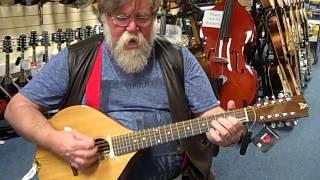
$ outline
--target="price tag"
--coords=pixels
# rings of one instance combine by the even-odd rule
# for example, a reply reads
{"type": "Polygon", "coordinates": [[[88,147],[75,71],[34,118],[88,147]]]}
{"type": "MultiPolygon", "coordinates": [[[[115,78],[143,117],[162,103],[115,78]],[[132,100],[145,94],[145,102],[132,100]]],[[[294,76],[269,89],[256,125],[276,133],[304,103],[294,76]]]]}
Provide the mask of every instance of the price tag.
{"type": "Polygon", "coordinates": [[[220,28],[222,21],[223,15],[223,11],[210,10],[206,10],[204,11],[203,22],[202,27],[209,27],[216,28],[220,28]]]}

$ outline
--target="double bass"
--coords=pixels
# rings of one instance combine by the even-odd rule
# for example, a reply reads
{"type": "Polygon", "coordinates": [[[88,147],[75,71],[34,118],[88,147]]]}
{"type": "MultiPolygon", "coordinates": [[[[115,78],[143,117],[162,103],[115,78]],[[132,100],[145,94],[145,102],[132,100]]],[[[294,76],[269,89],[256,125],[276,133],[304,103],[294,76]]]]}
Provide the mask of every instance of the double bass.
{"type": "Polygon", "coordinates": [[[217,3],[213,9],[204,13],[210,12],[209,19],[211,19],[215,16],[221,19],[222,15],[222,21],[215,24],[207,26],[205,20],[202,29],[203,34],[206,39],[205,52],[210,63],[210,78],[223,80],[221,88],[218,95],[220,100],[221,106],[226,109],[228,100],[234,100],[237,108],[243,107],[251,104],[255,102],[257,91],[257,78],[256,71],[249,65],[246,51],[253,46],[256,40],[256,30],[254,22],[251,15],[246,11],[244,7],[239,4],[237,0],[225,0],[225,2],[217,3]]]}

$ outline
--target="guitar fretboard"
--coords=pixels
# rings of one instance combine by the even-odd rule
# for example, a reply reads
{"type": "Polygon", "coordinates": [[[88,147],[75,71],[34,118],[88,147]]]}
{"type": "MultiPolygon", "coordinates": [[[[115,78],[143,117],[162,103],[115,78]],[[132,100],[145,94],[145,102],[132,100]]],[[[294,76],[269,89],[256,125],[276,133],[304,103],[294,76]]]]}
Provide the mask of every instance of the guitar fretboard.
{"type": "Polygon", "coordinates": [[[245,107],[244,109],[230,111],[223,113],[218,113],[218,114],[206,117],[201,117],[180,122],[166,125],[154,128],[150,128],[133,132],[132,133],[116,136],[111,137],[114,154],[117,156],[128,153],[138,151],[138,150],[173,141],[178,140],[197,135],[202,134],[208,131],[210,127],[210,123],[212,120],[216,120],[221,117],[225,118],[229,116],[233,116],[238,118],[242,122],[248,122],[250,117],[251,118],[255,116],[254,111],[247,111],[245,107]]]}

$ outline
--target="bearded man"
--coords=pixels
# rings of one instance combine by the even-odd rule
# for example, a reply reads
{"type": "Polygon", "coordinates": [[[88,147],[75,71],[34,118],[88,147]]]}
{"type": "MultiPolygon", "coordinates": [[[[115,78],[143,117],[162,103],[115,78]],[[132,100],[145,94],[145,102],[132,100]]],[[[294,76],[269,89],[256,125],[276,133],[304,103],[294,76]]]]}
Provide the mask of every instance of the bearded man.
{"type": "MultiPolygon", "coordinates": [[[[11,100],[5,113],[5,117],[20,135],[60,157],[69,163],[75,169],[82,171],[95,165],[98,161],[97,147],[93,138],[75,131],[60,131],[53,128],[42,113],[51,109],[59,109],[78,104],[88,105],[104,113],[122,125],[132,130],[138,130],[157,127],[163,125],[196,117],[205,117],[224,111],[219,106],[207,77],[205,73],[195,58],[186,48],[171,44],[163,38],[155,35],[155,25],[156,15],[160,5],[160,0],[98,0],[98,10],[97,17],[103,25],[104,33],[77,43],[64,49],[50,60],[48,64],[16,95],[11,100]],[[91,79],[96,79],[95,83],[91,83],[91,79]]],[[[160,143],[156,146],[145,149],[141,155],[130,168],[128,179],[172,179],[184,174],[191,179],[213,179],[210,170],[214,147],[229,145],[239,140],[244,127],[236,117],[227,117],[211,121],[206,133],[180,141],[175,141],[168,143],[160,143]]]]}

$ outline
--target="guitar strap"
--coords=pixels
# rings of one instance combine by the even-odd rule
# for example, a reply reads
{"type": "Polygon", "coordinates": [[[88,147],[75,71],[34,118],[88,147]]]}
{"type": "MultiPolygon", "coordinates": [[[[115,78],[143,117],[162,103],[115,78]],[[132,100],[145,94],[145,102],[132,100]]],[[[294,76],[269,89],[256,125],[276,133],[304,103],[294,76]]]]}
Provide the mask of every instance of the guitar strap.
{"type": "Polygon", "coordinates": [[[87,83],[86,88],[86,104],[91,107],[96,108],[94,109],[100,110],[100,105],[101,85],[101,81],[102,57],[102,43],[100,43],[99,46],[98,51],[94,65],[87,83]]]}

